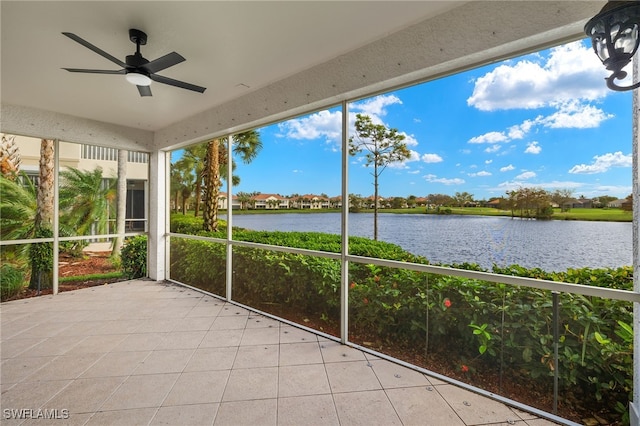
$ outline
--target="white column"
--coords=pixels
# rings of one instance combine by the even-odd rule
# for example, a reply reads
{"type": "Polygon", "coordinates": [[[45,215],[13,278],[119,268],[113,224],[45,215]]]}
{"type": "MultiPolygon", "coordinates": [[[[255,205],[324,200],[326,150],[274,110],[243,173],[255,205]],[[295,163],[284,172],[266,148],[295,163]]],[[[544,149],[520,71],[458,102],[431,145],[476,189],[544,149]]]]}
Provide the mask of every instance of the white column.
{"type": "Polygon", "coordinates": [[[349,195],[348,180],[349,148],[348,142],[349,136],[349,116],[348,103],[345,101],[342,102],[342,189],[341,234],[341,287],[340,291],[341,297],[340,336],[342,344],[348,343],[349,319],[349,263],[346,258],[349,253],[349,231],[348,227],[349,207],[349,195]]]}
{"type": "Polygon", "coordinates": [[[149,227],[147,250],[147,272],[149,278],[159,281],[166,279],[167,239],[165,235],[167,231],[167,183],[169,172],[169,154],[163,151],[157,151],[150,154],[149,183],[149,215],[148,219],[149,227]]]}

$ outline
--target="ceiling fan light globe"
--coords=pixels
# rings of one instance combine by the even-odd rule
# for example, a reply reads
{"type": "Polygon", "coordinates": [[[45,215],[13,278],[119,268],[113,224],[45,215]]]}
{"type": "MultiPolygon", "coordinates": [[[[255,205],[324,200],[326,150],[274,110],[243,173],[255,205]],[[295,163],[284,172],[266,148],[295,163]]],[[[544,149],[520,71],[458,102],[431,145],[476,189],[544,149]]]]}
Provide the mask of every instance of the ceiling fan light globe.
{"type": "Polygon", "coordinates": [[[128,82],[134,85],[139,86],[150,86],[152,81],[149,77],[141,73],[135,72],[128,72],[125,77],[128,82]]]}

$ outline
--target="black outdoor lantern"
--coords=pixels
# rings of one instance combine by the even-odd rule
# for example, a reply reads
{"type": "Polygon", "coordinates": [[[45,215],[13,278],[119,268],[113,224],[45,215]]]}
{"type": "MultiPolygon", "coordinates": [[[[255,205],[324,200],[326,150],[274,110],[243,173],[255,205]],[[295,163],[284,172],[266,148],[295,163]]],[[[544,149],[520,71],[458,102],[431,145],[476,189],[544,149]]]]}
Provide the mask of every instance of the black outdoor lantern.
{"type": "Polygon", "coordinates": [[[630,62],[638,49],[639,41],[640,11],[640,0],[632,1],[609,1],[595,17],[588,21],[584,28],[586,35],[590,37],[595,52],[608,70],[612,71],[611,75],[606,78],[607,86],[611,89],[617,91],[631,90],[640,87],[640,82],[624,87],[617,85],[614,80],[623,80],[628,74],[621,70],[630,62]]]}

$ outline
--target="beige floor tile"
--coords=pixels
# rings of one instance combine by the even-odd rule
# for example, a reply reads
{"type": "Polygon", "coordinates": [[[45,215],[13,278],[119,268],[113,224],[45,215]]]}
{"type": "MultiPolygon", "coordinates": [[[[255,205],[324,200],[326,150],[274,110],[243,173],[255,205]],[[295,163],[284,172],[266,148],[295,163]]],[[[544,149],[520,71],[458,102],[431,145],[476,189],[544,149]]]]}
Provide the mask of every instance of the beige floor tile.
{"type": "Polygon", "coordinates": [[[82,374],[82,378],[99,377],[128,376],[140,366],[150,354],[150,351],[142,351],[132,352],[111,352],[106,354],[96,362],[82,374]]]}
{"type": "Polygon", "coordinates": [[[181,349],[177,350],[153,351],[143,360],[133,372],[134,375],[156,374],[182,372],[189,361],[195,350],[193,349],[181,349]]]}
{"type": "MultiPolygon", "coordinates": [[[[18,338],[13,339],[11,338],[4,338],[7,337],[3,335],[3,339],[0,345],[0,355],[3,360],[16,357],[20,355],[28,355],[28,349],[37,345],[43,342],[46,338],[30,338],[26,339],[18,338]]],[[[0,332],[5,332],[2,329],[0,332]]]]}
{"type": "Polygon", "coordinates": [[[18,383],[22,381],[44,367],[56,358],[54,355],[49,357],[21,357],[9,359],[2,362],[0,369],[0,382],[5,385],[7,384],[18,383]]]}
{"type": "Polygon", "coordinates": [[[307,331],[291,326],[284,326],[280,328],[280,343],[290,343],[313,342],[317,342],[318,340],[317,335],[307,331]]]}
{"type": "Polygon", "coordinates": [[[456,412],[459,417],[467,424],[483,424],[504,422],[520,420],[519,416],[512,411],[509,407],[496,401],[483,397],[478,394],[471,392],[453,385],[435,386],[434,387],[456,412]]]}
{"type": "Polygon", "coordinates": [[[152,332],[150,333],[137,333],[128,335],[117,345],[112,350],[113,352],[128,351],[150,351],[155,349],[164,338],[167,333],[152,332]]]}
{"type": "Polygon", "coordinates": [[[238,351],[238,346],[229,346],[227,347],[199,348],[194,353],[184,370],[185,372],[196,371],[221,370],[230,370],[232,367],[238,351]]]}
{"type": "Polygon", "coordinates": [[[374,372],[382,385],[384,389],[393,388],[415,386],[428,386],[430,383],[423,374],[387,360],[379,359],[381,360],[373,360],[369,361],[372,366],[374,372]]]}
{"type": "Polygon", "coordinates": [[[386,394],[394,407],[396,412],[404,425],[447,426],[464,426],[464,424],[454,411],[438,392],[431,387],[431,391],[427,390],[427,386],[413,387],[393,389],[387,389],[386,394]]]}
{"type": "Polygon", "coordinates": [[[214,423],[215,426],[239,426],[243,425],[250,426],[275,426],[277,417],[277,399],[263,399],[261,400],[256,400],[229,402],[224,402],[220,404],[214,423]]]}
{"type": "Polygon", "coordinates": [[[130,376],[110,397],[100,408],[101,411],[126,410],[136,408],[159,407],[167,396],[180,374],[166,374],[161,374],[130,376]]]}
{"type": "Polygon", "coordinates": [[[48,364],[27,378],[26,381],[41,381],[52,380],[75,379],[79,377],[88,369],[96,363],[104,355],[100,353],[86,354],[67,356],[60,356],[55,358],[48,364]]]}
{"type": "Polygon", "coordinates": [[[367,361],[350,361],[352,362],[332,363],[325,364],[327,374],[332,392],[351,392],[358,391],[382,389],[380,384],[371,367],[367,366],[367,361]]]}
{"type": "Polygon", "coordinates": [[[313,396],[304,396],[284,398],[278,398],[278,426],[297,426],[302,425],[325,426],[336,426],[340,425],[336,411],[332,395],[315,395],[313,396]]]}
{"type": "Polygon", "coordinates": [[[102,405],[121,384],[125,381],[126,377],[105,377],[99,378],[76,379],[52,399],[47,402],[47,406],[63,409],[68,409],[71,414],[80,413],[92,413],[98,410],[102,405]]]}
{"type": "Polygon", "coordinates": [[[237,316],[222,316],[216,317],[211,326],[209,330],[229,330],[244,329],[248,320],[248,316],[242,315],[237,316]]]}
{"type": "Polygon", "coordinates": [[[319,344],[316,342],[310,342],[306,343],[296,343],[280,344],[280,359],[279,363],[281,366],[290,365],[317,364],[321,364],[323,360],[319,344]]]}
{"type": "Polygon", "coordinates": [[[326,341],[320,341],[320,347],[324,362],[328,363],[335,362],[353,361],[360,360],[364,361],[366,359],[362,351],[343,345],[338,342],[330,341],[326,341]]]}
{"type": "Polygon", "coordinates": [[[208,306],[203,306],[199,305],[190,309],[185,318],[198,317],[216,317],[221,314],[222,308],[221,306],[215,306],[215,304],[212,304],[208,306]]]}
{"type": "Polygon", "coordinates": [[[26,355],[31,357],[46,356],[53,356],[62,355],[69,352],[71,350],[77,345],[84,340],[84,336],[56,336],[48,338],[36,346],[30,348],[26,355]]]}
{"type": "Polygon", "coordinates": [[[265,316],[256,314],[250,314],[247,321],[246,328],[279,328],[281,323],[276,320],[269,318],[265,316]]]}
{"type": "Polygon", "coordinates": [[[227,303],[225,303],[221,308],[219,315],[222,316],[235,316],[239,315],[248,317],[252,312],[244,308],[227,303]]]}
{"type": "Polygon", "coordinates": [[[85,424],[88,426],[121,426],[125,425],[132,426],[149,424],[156,412],[156,408],[142,408],[140,409],[131,409],[112,411],[104,411],[98,412],[85,424]]]}
{"type": "Polygon", "coordinates": [[[178,331],[180,332],[173,331],[165,334],[163,338],[155,349],[156,350],[183,349],[193,349],[198,348],[206,333],[206,331],[202,330],[200,331],[178,331]]]}
{"type": "Polygon", "coordinates": [[[81,426],[85,424],[93,414],[93,413],[65,413],[59,410],[53,412],[53,418],[46,419],[38,418],[27,420],[20,425],[25,426],[60,426],[64,423],[64,426],[81,426]]]}
{"type": "Polygon", "coordinates": [[[260,368],[232,370],[223,396],[223,401],[237,401],[259,399],[276,398],[278,390],[278,368],[274,367],[268,367],[266,368],[260,368]]]}
{"type": "Polygon", "coordinates": [[[279,330],[276,328],[257,328],[253,329],[245,329],[242,337],[240,345],[270,345],[275,344],[276,346],[279,342],[279,330]]]}
{"type": "Polygon", "coordinates": [[[208,371],[190,372],[181,374],[167,397],[163,402],[163,406],[214,403],[221,402],[230,372],[227,370],[219,370],[217,371],[208,371]]]}
{"type": "Polygon", "coordinates": [[[324,365],[320,364],[313,364],[309,365],[283,366],[279,368],[279,372],[278,397],[287,397],[324,394],[329,394],[331,391],[324,365]]]}
{"type": "Polygon", "coordinates": [[[257,345],[253,346],[239,346],[233,367],[234,369],[239,368],[273,367],[278,366],[279,352],[279,345],[257,345]]]}
{"type": "MultiPolygon", "coordinates": [[[[15,384],[6,391],[3,383],[2,398],[2,409],[37,409],[47,404],[45,408],[49,408],[48,401],[68,386],[72,382],[69,380],[62,380],[58,381],[26,382],[15,384]]],[[[69,408],[60,406],[59,408],[69,408]]]]}
{"type": "Polygon", "coordinates": [[[208,331],[213,323],[216,317],[210,316],[202,316],[200,317],[190,317],[178,319],[175,322],[175,326],[172,332],[185,331],[208,331]]]}
{"type": "Polygon", "coordinates": [[[376,425],[382,425],[389,426],[402,424],[384,391],[375,391],[353,392],[334,394],[334,399],[338,416],[341,425],[361,425],[365,426],[376,425]]]}
{"type": "Polygon", "coordinates": [[[67,355],[71,355],[93,353],[105,353],[110,351],[125,339],[127,335],[92,335],[94,336],[89,336],[82,340],[65,353],[67,355]]]}
{"type": "Polygon", "coordinates": [[[140,326],[136,331],[136,333],[165,333],[169,332],[173,330],[176,324],[176,320],[172,319],[160,319],[149,318],[145,319],[139,320],[140,326]]]}
{"type": "Polygon", "coordinates": [[[121,320],[110,321],[106,321],[103,325],[98,328],[94,330],[94,334],[100,335],[103,334],[127,334],[134,333],[140,327],[139,323],[135,321],[125,320],[119,319],[121,320]]]}
{"type": "Polygon", "coordinates": [[[200,348],[207,347],[214,347],[237,346],[240,344],[244,330],[212,330],[208,331],[200,344],[200,348]]]}
{"type": "Polygon", "coordinates": [[[189,405],[167,406],[160,407],[151,422],[149,426],[158,426],[163,425],[174,426],[178,425],[185,426],[209,426],[213,424],[213,421],[218,410],[219,404],[201,404],[189,405]]]}

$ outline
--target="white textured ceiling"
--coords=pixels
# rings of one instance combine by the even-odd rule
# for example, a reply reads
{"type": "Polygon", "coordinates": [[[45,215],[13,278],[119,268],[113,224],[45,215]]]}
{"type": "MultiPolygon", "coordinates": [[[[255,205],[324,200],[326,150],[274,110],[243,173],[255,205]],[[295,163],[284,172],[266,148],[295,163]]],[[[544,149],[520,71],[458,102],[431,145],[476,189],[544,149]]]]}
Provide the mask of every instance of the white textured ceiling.
{"type": "Polygon", "coordinates": [[[0,1],[1,34],[1,102],[0,131],[105,145],[153,150],[182,145],[226,132],[237,131],[351,98],[442,75],[577,38],[584,23],[602,7],[604,1],[235,1],[0,1]],[[206,87],[204,95],[153,82],[152,97],[140,97],[137,90],[120,75],[74,74],[60,68],[116,69],[120,67],[61,34],[70,31],[121,60],[136,50],[127,33],[133,27],[148,33],[148,43],[140,50],[150,61],[175,50],[187,60],[158,74],[206,87]]]}
{"type": "Polygon", "coordinates": [[[138,1],[120,2],[69,1],[61,2],[2,1],[2,101],[9,104],[33,107],[143,129],[155,130],[306,69],[455,6],[460,2],[367,2],[309,1],[269,2],[265,1],[195,2],[138,1]],[[141,99],[135,87],[126,82],[123,76],[69,73],[60,68],[120,69],[117,65],[64,36],[62,32],[72,32],[121,60],[135,51],[135,46],[129,39],[128,28],[136,28],[148,33],[148,44],[141,47],[142,55],[151,60],[175,50],[187,60],[158,74],[206,87],[205,93],[201,94],[156,83],[151,86],[153,97],[141,99]]]}

